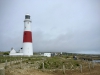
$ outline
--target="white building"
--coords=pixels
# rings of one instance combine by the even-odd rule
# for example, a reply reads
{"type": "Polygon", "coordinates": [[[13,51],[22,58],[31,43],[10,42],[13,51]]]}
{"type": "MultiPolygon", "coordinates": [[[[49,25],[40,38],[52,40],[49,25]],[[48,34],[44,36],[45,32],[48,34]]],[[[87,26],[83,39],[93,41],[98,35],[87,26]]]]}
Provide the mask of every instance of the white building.
{"type": "Polygon", "coordinates": [[[44,53],[44,56],[49,57],[51,57],[51,53],[44,53]]]}
{"type": "Polygon", "coordinates": [[[23,55],[23,53],[18,53],[13,49],[15,48],[11,48],[10,54],[8,54],[12,56],[23,55]]]}
{"type": "Polygon", "coordinates": [[[22,47],[19,51],[19,53],[23,53],[23,49],[22,47]]]}
{"type": "Polygon", "coordinates": [[[15,54],[16,52],[12,47],[10,53],[11,54],[15,54]]]}

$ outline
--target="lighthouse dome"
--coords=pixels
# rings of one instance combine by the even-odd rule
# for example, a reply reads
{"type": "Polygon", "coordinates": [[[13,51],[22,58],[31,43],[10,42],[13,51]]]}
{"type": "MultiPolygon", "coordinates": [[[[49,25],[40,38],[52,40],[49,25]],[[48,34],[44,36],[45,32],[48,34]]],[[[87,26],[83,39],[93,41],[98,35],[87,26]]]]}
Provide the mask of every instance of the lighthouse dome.
{"type": "Polygon", "coordinates": [[[25,19],[30,19],[30,15],[28,14],[26,14],[25,17],[25,19]]]}
{"type": "Polygon", "coordinates": [[[31,15],[27,13],[26,15],[31,15]]]}

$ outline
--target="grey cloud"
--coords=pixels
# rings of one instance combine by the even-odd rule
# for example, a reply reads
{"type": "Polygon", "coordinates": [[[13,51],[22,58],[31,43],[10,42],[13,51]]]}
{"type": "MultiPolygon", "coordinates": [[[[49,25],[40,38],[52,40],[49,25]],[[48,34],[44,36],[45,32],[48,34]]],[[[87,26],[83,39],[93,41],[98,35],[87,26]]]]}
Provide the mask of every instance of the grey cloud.
{"type": "Polygon", "coordinates": [[[1,16],[0,21],[0,39],[1,37],[0,44],[0,49],[1,51],[5,51],[10,50],[11,47],[13,47],[17,50],[21,47],[22,47],[23,34],[24,22],[24,16],[27,12],[28,13],[31,15],[32,23],[33,41],[34,51],[61,51],[72,52],[93,53],[95,52],[100,53],[100,30],[100,14],[99,16],[100,8],[99,10],[100,5],[100,1],[98,0],[77,0],[79,1],[72,0],[70,1],[66,0],[60,1],[62,0],[52,0],[44,1],[38,0],[34,1],[32,0],[28,1],[24,1],[24,2],[20,0],[14,1],[13,0],[9,1],[1,0],[0,3],[0,11],[1,9],[0,16],[1,16]]]}

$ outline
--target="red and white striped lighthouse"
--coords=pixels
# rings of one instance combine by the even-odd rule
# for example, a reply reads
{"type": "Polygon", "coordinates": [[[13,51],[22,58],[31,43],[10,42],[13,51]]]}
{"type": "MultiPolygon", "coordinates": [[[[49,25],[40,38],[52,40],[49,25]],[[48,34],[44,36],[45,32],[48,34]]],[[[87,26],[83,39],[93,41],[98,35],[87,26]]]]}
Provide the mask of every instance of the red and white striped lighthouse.
{"type": "Polygon", "coordinates": [[[33,49],[32,38],[31,25],[30,15],[28,14],[26,14],[25,17],[24,24],[24,28],[23,41],[23,55],[25,55],[29,56],[33,55],[33,49]]]}

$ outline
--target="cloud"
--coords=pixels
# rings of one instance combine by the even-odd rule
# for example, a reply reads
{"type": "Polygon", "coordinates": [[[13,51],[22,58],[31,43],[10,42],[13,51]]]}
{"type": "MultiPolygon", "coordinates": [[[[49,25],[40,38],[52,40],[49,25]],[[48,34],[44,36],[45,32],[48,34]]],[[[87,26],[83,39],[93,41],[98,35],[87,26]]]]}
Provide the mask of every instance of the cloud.
{"type": "Polygon", "coordinates": [[[11,46],[15,48],[15,50],[19,50],[23,45],[23,39],[24,17],[26,13],[29,13],[31,15],[32,25],[31,23],[33,35],[33,43],[34,51],[56,51],[75,52],[92,53],[96,52],[98,53],[100,49],[100,26],[100,14],[99,16],[100,11],[99,6],[100,8],[100,1],[98,0],[93,1],[89,0],[81,0],[83,1],[77,0],[79,1],[71,0],[72,1],[62,0],[64,1],[59,0],[41,1],[42,0],[34,1],[12,1],[14,0],[9,1],[1,0],[0,9],[1,10],[0,15],[1,16],[0,21],[0,39],[1,37],[0,44],[0,51],[6,51],[10,50],[11,46]]]}
{"type": "Polygon", "coordinates": [[[69,34],[65,33],[67,34],[62,34],[57,37],[57,38],[49,40],[43,40],[43,35],[40,36],[40,34],[37,36],[39,37],[38,39],[36,35],[36,37],[34,37],[34,40],[37,40],[35,41],[34,42],[34,50],[38,48],[35,47],[38,47],[39,51],[50,51],[48,52],[53,51],[57,51],[72,52],[79,52],[84,51],[84,52],[88,50],[91,52],[91,51],[98,50],[97,52],[98,52],[100,47],[99,46],[100,42],[99,44],[100,40],[100,38],[95,37],[95,39],[93,36],[93,38],[90,36],[88,35],[87,37],[88,32],[87,34],[85,33],[81,33],[77,34],[76,32],[76,35],[72,33],[69,34]],[[42,36],[42,40],[41,38],[42,36]],[[82,34],[84,35],[81,35],[82,34]]]}

